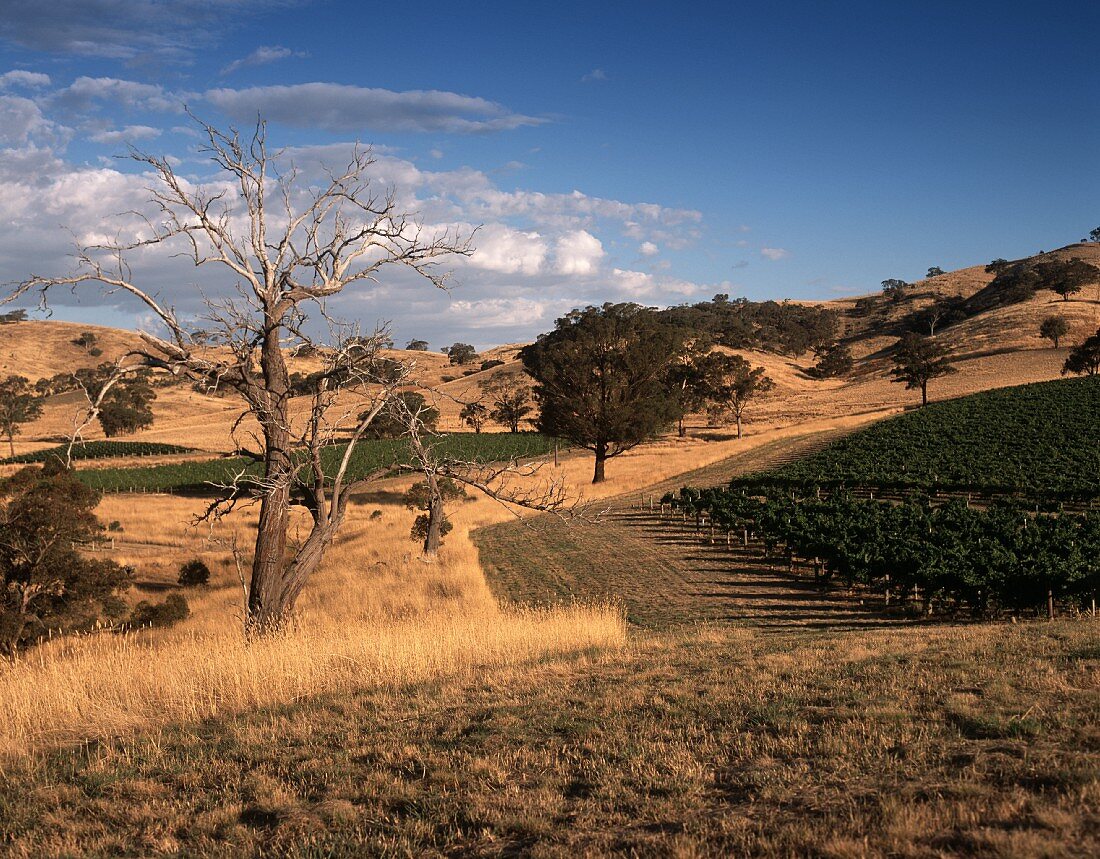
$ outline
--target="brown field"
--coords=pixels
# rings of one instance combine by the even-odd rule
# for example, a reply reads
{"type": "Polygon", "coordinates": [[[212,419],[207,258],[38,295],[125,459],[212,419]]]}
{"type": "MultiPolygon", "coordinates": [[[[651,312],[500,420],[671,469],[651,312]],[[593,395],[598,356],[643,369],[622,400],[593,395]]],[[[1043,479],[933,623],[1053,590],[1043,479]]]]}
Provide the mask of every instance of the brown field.
{"type": "MultiPolygon", "coordinates": [[[[408,533],[414,515],[400,501],[409,480],[385,480],[360,495],[342,535],[302,597],[299,623],[282,638],[246,646],[241,638],[242,588],[228,543],[234,536],[247,548],[256,518],[247,510],[212,531],[191,525],[201,501],[165,495],[106,496],[97,513],[122,527],[100,550],[137,570],[133,602],[173,592],[180,563],[199,556],[214,570],[211,586],[185,590],[193,616],[170,629],[120,635],[105,633],[49,642],[0,672],[0,854],[25,857],[90,855],[331,856],[393,855],[884,856],[1086,856],[1100,851],[1100,659],[1097,623],[1084,618],[1014,624],[915,623],[857,592],[817,589],[807,575],[764,560],[756,549],[716,542],[649,512],[649,497],[688,482],[712,482],[787,459],[916,402],[917,396],[885,378],[887,334],[851,331],[859,364],[852,380],[820,382],[805,374],[813,358],[746,353],[776,380],[776,390],[749,411],[744,439],[694,418],[687,438],[666,437],[608,462],[608,483],[592,487],[590,455],[568,452],[556,472],[597,521],[518,515],[483,497],[452,505],[453,530],[437,563],[424,563],[408,533]]],[[[959,356],[959,374],[933,383],[932,399],[1058,377],[1067,349],[1050,350],[1037,334],[1039,320],[1053,311],[1072,319],[1071,342],[1096,329],[1100,294],[1061,303],[1044,292],[1025,304],[981,315],[940,335],[959,356]]],[[[96,330],[108,357],[133,335],[60,323],[32,322],[0,328],[0,371],[37,377],[97,362],[67,342],[84,330],[96,330]]],[[[155,425],[135,438],[226,452],[237,405],[180,387],[158,389],[155,425]]],[[[436,391],[443,429],[459,429],[458,409],[486,376],[519,373],[515,344],[484,353],[507,364],[465,376],[438,353],[416,353],[419,383],[436,391]]],[[[33,450],[70,429],[79,398],[62,395],[16,445],[33,450]]],[[[981,266],[920,283],[923,292],[970,295],[990,280],[981,266]]],[[[1056,254],[1100,254],[1100,248],[1072,246],[1056,254]]]]}

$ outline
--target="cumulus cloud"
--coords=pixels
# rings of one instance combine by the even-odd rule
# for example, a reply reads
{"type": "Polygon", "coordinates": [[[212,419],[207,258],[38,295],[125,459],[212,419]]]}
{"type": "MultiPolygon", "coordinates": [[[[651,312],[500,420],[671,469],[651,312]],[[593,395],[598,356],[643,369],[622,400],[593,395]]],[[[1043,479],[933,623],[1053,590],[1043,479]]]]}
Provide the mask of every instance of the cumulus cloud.
{"type": "Polygon", "coordinates": [[[785,258],[789,256],[789,251],[783,248],[775,248],[765,246],[760,248],[760,254],[767,259],[773,261],[777,261],[785,258]]]}
{"type": "Polygon", "coordinates": [[[127,109],[180,113],[183,109],[183,98],[165,90],[162,86],[109,77],[96,77],[80,76],[70,85],[59,90],[51,96],[50,101],[53,106],[79,113],[87,112],[102,103],[106,103],[127,109]]]}
{"type": "Polygon", "coordinates": [[[202,97],[237,121],[253,120],[258,113],[271,121],[302,128],[318,128],[335,132],[352,132],[364,129],[398,132],[437,132],[470,133],[500,131],[541,124],[546,120],[509,111],[501,105],[485,99],[436,90],[397,91],[323,82],[293,85],[260,86],[241,89],[220,88],[207,91],[202,97]]]}
{"type": "Polygon", "coordinates": [[[644,256],[653,256],[659,253],[659,247],[654,243],[650,241],[644,241],[639,248],[639,252],[644,256]]]}
{"type": "Polygon", "coordinates": [[[47,74],[22,70],[13,70],[0,75],[0,88],[20,87],[34,89],[39,89],[50,85],[52,79],[47,74]]]}
{"type": "Polygon", "coordinates": [[[590,275],[595,273],[605,252],[599,239],[585,230],[578,230],[563,235],[558,239],[555,250],[555,269],[560,275],[590,275]]]}
{"type": "Polygon", "coordinates": [[[232,73],[242,68],[258,66],[267,64],[290,57],[304,58],[309,55],[305,52],[298,52],[282,46],[260,46],[245,57],[232,61],[221,70],[220,74],[224,76],[232,73]]]}
{"type": "Polygon", "coordinates": [[[35,101],[23,97],[8,95],[0,95],[0,144],[11,146],[24,146],[28,144],[50,146],[64,145],[71,135],[71,130],[48,119],[35,101]]]}
{"type": "Polygon", "coordinates": [[[89,135],[89,140],[103,144],[114,144],[136,140],[152,139],[160,136],[162,130],[150,126],[142,125],[132,125],[116,130],[104,130],[89,135]]]}
{"type": "Polygon", "coordinates": [[[493,298],[473,301],[463,300],[453,301],[448,309],[448,315],[468,328],[474,329],[491,328],[512,328],[536,324],[542,321],[548,308],[547,303],[526,298],[493,298]]]}
{"type": "Polygon", "coordinates": [[[585,82],[606,81],[608,78],[606,72],[601,68],[595,68],[581,77],[581,82],[585,82]]]}
{"type": "Polygon", "coordinates": [[[486,270],[512,274],[536,275],[541,271],[549,250],[547,243],[538,232],[521,232],[500,224],[488,224],[479,231],[476,240],[476,249],[470,260],[471,265],[486,270]]]}

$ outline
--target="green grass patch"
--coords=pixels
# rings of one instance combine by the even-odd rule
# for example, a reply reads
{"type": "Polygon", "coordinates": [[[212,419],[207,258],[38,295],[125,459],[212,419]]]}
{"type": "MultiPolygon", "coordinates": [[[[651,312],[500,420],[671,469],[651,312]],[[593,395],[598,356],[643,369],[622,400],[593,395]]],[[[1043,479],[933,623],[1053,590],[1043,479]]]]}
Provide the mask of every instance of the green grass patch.
{"type": "MultiPolygon", "coordinates": [[[[88,470],[79,472],[80,479],[91,486],[105,492],[145,491],[150,492],[210,492],[213,485],[225,485],[243,471],[245,475],[258,477],[262,472],[262,466],[244,457],[227,457],[218,459],[144,467],[88,470]]],[[[545,455],[553,449],[554,439],[538,433],[453,433],[438,437],[434,443],[440,457],[485,463],[545,455]]],[[[365,440],[356,446],[349,469],[352,480],[379,470],[411,463],[413,458],[406,439],[365,440]]],[[[341,444],[325,449],[323,457],[326,472],[331,473],[337,466],[347,447],[341,444]]]]}

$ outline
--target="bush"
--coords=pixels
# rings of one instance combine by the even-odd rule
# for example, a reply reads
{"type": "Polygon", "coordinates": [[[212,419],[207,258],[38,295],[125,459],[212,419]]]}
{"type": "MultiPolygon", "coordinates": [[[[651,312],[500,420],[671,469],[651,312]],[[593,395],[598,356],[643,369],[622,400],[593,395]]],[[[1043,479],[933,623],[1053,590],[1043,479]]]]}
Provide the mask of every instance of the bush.
{"type": "Polygon", "coordinates": [[[187,601],[181,594],[171,594],[161,603],[139,602],[132,611],[129,623],[130,627],[144,627],[165,628],[176,624],[190,616],[190,611],[187,601]]]}
{"type": "Polygon", "coordinates": [[[211,573],[207,565],[201,560],[196,558],[184,563],[181,567],[178,579],[178,584],[184,587],[189,587],[202,586],[208,584],[211,573]]]}
{"type": "Polygon", "coordinates": [[[501,366],[505,364],[504,361],[493,359],[482,361],[480,367],[480,371],[485,371],[497,366],[501,366]]]}

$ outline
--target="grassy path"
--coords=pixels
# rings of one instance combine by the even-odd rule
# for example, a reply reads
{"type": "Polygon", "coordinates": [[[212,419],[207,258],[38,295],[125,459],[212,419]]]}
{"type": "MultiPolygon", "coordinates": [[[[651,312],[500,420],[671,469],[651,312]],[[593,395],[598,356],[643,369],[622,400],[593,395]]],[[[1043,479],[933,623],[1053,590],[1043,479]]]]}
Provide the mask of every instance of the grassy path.
{"type": "Polygon", "coordinates": [[[523,522],[502,523],[472,534],[495,593],[505,601],[544,603],[578,598],[622,602],[631,623],[656,630],[693,622],[745,622],[769,629],[838,627],[859,628],[893,623],[872,606],[838,588],[822,591],[805,572],[791,574],[783,564],[764,562],[757,547],[742,548],[708,544],[691,530],[671,521],[663,521],[639,501],[685,485],[717,485],[752,470],[776,466],[818,449],[843,433],[835,430],[779,440],[609,502],[609,512],[595,523],[562,521],[548,515],[523,522]]]}

